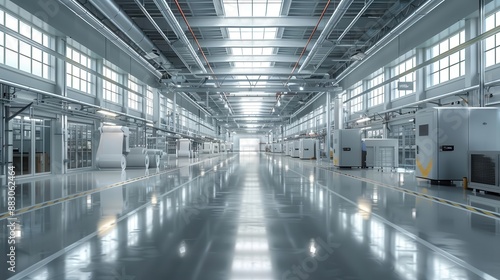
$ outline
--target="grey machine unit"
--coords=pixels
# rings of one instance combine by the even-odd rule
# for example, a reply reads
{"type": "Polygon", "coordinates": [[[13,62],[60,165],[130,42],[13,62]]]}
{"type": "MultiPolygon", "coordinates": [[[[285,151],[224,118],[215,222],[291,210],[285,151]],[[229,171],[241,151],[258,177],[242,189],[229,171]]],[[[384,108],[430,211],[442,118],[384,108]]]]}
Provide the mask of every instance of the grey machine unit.
{"type": "Polygon", "coordinates": [[[294,142],[293,140],[293,146],[291,156],[295,158],[299,158],[300,156],[300,142],[299,140],[295,140],[294,142]]]}
{"type": "Polygon", "coordinates": [[[340,129],[333,131],[333,160],[334,166],[339,167],[361,167],[361,157],[362,153],[361,146],[361,129],[340,129]]]}
{"type": "Polygon", "coordinates": [[[315,140],[313,139],[300,139],[299,157],[301,159],[311,159],[315,157],[315,140]]]}
{"type": "Polygon", "coordinates": [[[285,155],[288,155],[288,147],[289,143],[288,145],[289,142],[285,142],[283,145],[283,151],[285,155]]]}
{"type": "Polygon", "coordinates": [[[219,143],[215,142],[212,144],[213,153],[219,153],[219,143]]]}
{"type": "Polygon", "coordinates": [[[282,144],[280,143],[274,143],[273,145],[272,143],[273,149],[273,153],[281,153],[282,151],[282,144]]]}
{"type": "Polygon", "coordinates": [[[456,181],[461,180],[468,175],[468,152],[472,150],[488,150],[492,151],[499,150],[500,142],[500,110],[496,108],[474,108],[436,107],[418,111],[415,116],[416,128],[416,176],[422,178],[437,182],[442,181],[456,181]],[[486,135],[489,137],[482,137],[486,135]]]}

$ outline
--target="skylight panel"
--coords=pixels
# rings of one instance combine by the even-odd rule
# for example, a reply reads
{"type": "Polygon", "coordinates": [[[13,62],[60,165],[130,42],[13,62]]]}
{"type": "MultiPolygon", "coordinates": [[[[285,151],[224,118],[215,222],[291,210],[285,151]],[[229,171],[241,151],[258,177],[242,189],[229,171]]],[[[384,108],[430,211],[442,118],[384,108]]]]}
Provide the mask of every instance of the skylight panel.
{"type": "Polygon", "coordinates": [[[267,8],[265,3],[255,3],[253,6],[253,16],[256,17],[264,17],[266,16],[267,8]]]}
{"type": "Polygon", "coordinates": [[[238,9],[238,5],[236,1],[224,1],[224,5],[225,15],[228,17],[237,17],[239,16],[238,9]]]}
{"type": "MultiPolygon", "coordinates": [[[[226,17],[276,17],[280,16],[282,4],[283,0],[222,0],[224,11],[226,17]]],[[[232,40],[268,40],[275,39],[279,28],[227,28],[228,37],[232,40]]],[[[229,51],[232,55],[242,55],[251,56],[270,55],[274,54],[274,48],[230,48],[229,51]]],[[[232,65],[237,68],[246,68],[269,67],[271,66],[271,62],[233,62],[232,65]]]]}

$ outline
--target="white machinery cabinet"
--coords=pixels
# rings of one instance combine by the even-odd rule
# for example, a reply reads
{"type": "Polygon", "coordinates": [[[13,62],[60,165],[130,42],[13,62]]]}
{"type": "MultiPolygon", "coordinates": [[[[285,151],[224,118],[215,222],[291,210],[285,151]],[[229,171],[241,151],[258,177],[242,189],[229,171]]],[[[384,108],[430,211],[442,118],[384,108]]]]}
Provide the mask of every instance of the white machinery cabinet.
{"type": "Polygon", "coordinates": [[[273,153],[281,153],[282,151],[282,147],[281,143],[274,143],[273,145],[272,143],[273,149],[273,153]]]}
{"type": "Polygon", "coordinates": [[[212,143],[210,142],[204,142],[203,145],[203,153],[206,154],[211,154],[213,150],[212,149],[212,143]]]}
{"type": "Polygon", "coordinates": [[[361,129],[342,129],[338,130],[333,130],[333,158],[334,166],[339,167],[361,167],[361,157],[362,153],[361,146],[361,129]]]}
{"type": "Polygon", "coordinates": [[[300,159],[311,159],[315,158],[315,140],[313,139],[300,139],[300,146],[299,155],[300,159]]]}
{"type": "Polygon", "coordinates": [[[299,140],[295,140],[294,142],[293,140],[293,146],[291,156],[295,158],[299,158],[300,156],[300,142],[299,140]]]}

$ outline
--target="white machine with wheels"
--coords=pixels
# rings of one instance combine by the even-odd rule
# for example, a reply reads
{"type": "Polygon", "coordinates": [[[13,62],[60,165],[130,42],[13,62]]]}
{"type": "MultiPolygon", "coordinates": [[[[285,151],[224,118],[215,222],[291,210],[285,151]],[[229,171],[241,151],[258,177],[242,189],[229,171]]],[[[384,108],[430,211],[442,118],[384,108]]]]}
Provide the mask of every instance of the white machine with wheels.
{"type": "Polygon", "coordinates": [[[292,156],[293,154],[294,146],[294,142],[292,141],[290,142],[288,142],[288,156],[292,156]]]}
{"type": "Polygon", "coordinates": [[[226,153],[226,145],[223,143],[221,143],[219,149],[220,149],[220,153],[226,153]]]}
{"type": "Polygon", "coordinates": [[[436,107],[418,111],[415,116],[416,128],[416,176],[433,181],[459,181],[468,175],[468,152],[472,150],[477,151],[500,151],[500,110],[496,108],[488,108],[436,107]]]}
{"type": "Polygon", "coordinates": [[[213,152],[214,154],[218,154],[219,152],[219,143],[215,142],[214,142],[212,146],[213,152]]]}
{"type": "Polygon", "coordinates": [[[293,141],[293,147],[291,156],[295,158],[299,158],[300,156],[300,140],[297,140],[293,141]]]}
{"type": "Polygon", "coordinates": [[[300,139],[299,142],[299,158],[302,159],[311,159],[315,158],[315,142],[317,142],[313,139],[300,139]]]}
{"type": "Polygon", "coordinates": [[[340,129],[333,131],[333,160],[334,166],[339,167],[361,167],[362,148],[361,137],[361,129],[340,129]]]}

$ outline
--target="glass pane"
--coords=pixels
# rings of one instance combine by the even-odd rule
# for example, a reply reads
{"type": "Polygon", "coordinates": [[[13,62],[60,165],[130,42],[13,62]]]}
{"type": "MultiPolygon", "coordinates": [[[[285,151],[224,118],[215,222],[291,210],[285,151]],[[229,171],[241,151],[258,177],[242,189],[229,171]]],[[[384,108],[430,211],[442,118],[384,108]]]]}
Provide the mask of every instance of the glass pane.
{"type": "Polygon", "coordinates": [[[21,21],[19,24],[19,33],[24,36],[28,38],[31,38],[31,27],[27,24],[21,21]]]}
{"type": "Polygon", "coordinates": [[[486,67],[487,67],[491,66],[495,64],[495,49],[488,51],[484,54],[486,54],[485,63],[486,61],[486,67]]]}
{"type": "Polygon", "coordinates": [[[450,69],[450,79],[458,78],[460,75],[460,70],[459,66],[461,65],[457,64],[453,66],[450,69]]]}
{"type": "Polygon", "coordinates": [[[20,58],[20,65],[19,69],[26,72],[31,73],[31,59],[23,55],[21,55],[20,58]]]}
{"type": "Polygon", "coordinates": [[[2,32],[0,32],[0,46],[4,46],[4,33],[2,32]]]}
{"type": "Polygon", "coordinates": [[[32,30],[32,40],[40,44],[42,44],[42,33],[36,29],[34,27],[32,30]]]}
{"type": "Polygon", "coordinates": [[[6,50],[5,55],[6,56],[5,63],[8,66],[15,67],[13,68],[18,68],[18,53],[10,50],[6,50]]]}
{"type": "Polygon", "coordinates": [[[9,35],[6,35],[6,40],[5,40],[6,45],[5,46],[10,49],[17,52],[18,50],[18,46],[19,42],[18,39],[15,38],[9,35]]]}
{"type": "Polygon", "coordinates": [[[20,41],[19,44],[19,50],[20,54],[24,55],[28,57],[31,57],[31,46],[28,44],[22,41],[20,41]]]}
{"type": "Polygon", "coordinates": [[[42,120],[35,122],[35,173],[50,172],[50,125],[45,125],[45,121],[42,120]]]}
{"type": "Polygon", "coordinates": [[[48,65],[43,64],[43,70],[42,75],[43,73],[43,78],[48,79],[50,78],[50,69],[48,65]]]}
{"type": "Polygon", "coordinates": [[[4,48],[2,47],[0,47],[0,64],[3,64],[4,62],[4,48]]]}
{"type": "Polygon", "coordinates": [[[42,62],[42,51],[40,49],[33,47],[32,50],[32,58],[35,60],[42,62]]]}
{"type": "Polygon", "coordinates": [[[444,69],[439,72],[440,74],[440,81],[441,83],[449,80],[449,74],[448,69],[444,69]]]}
{"type": "Polygon", "coordinates": [[[22,166],[22,175],[31,174],[31,160],[32,156],[31,147],[31,121],[29,118],[25,117],[23,118],[22,133],[22,146],[21,154],[22,160],[21,158],[22,166]]]}
{"type": "Polygon", "coordinates": [[[5,26],[17,32],[18,32],[18,20],[14,17],[7,13],[5,15],[5,26]]]}

